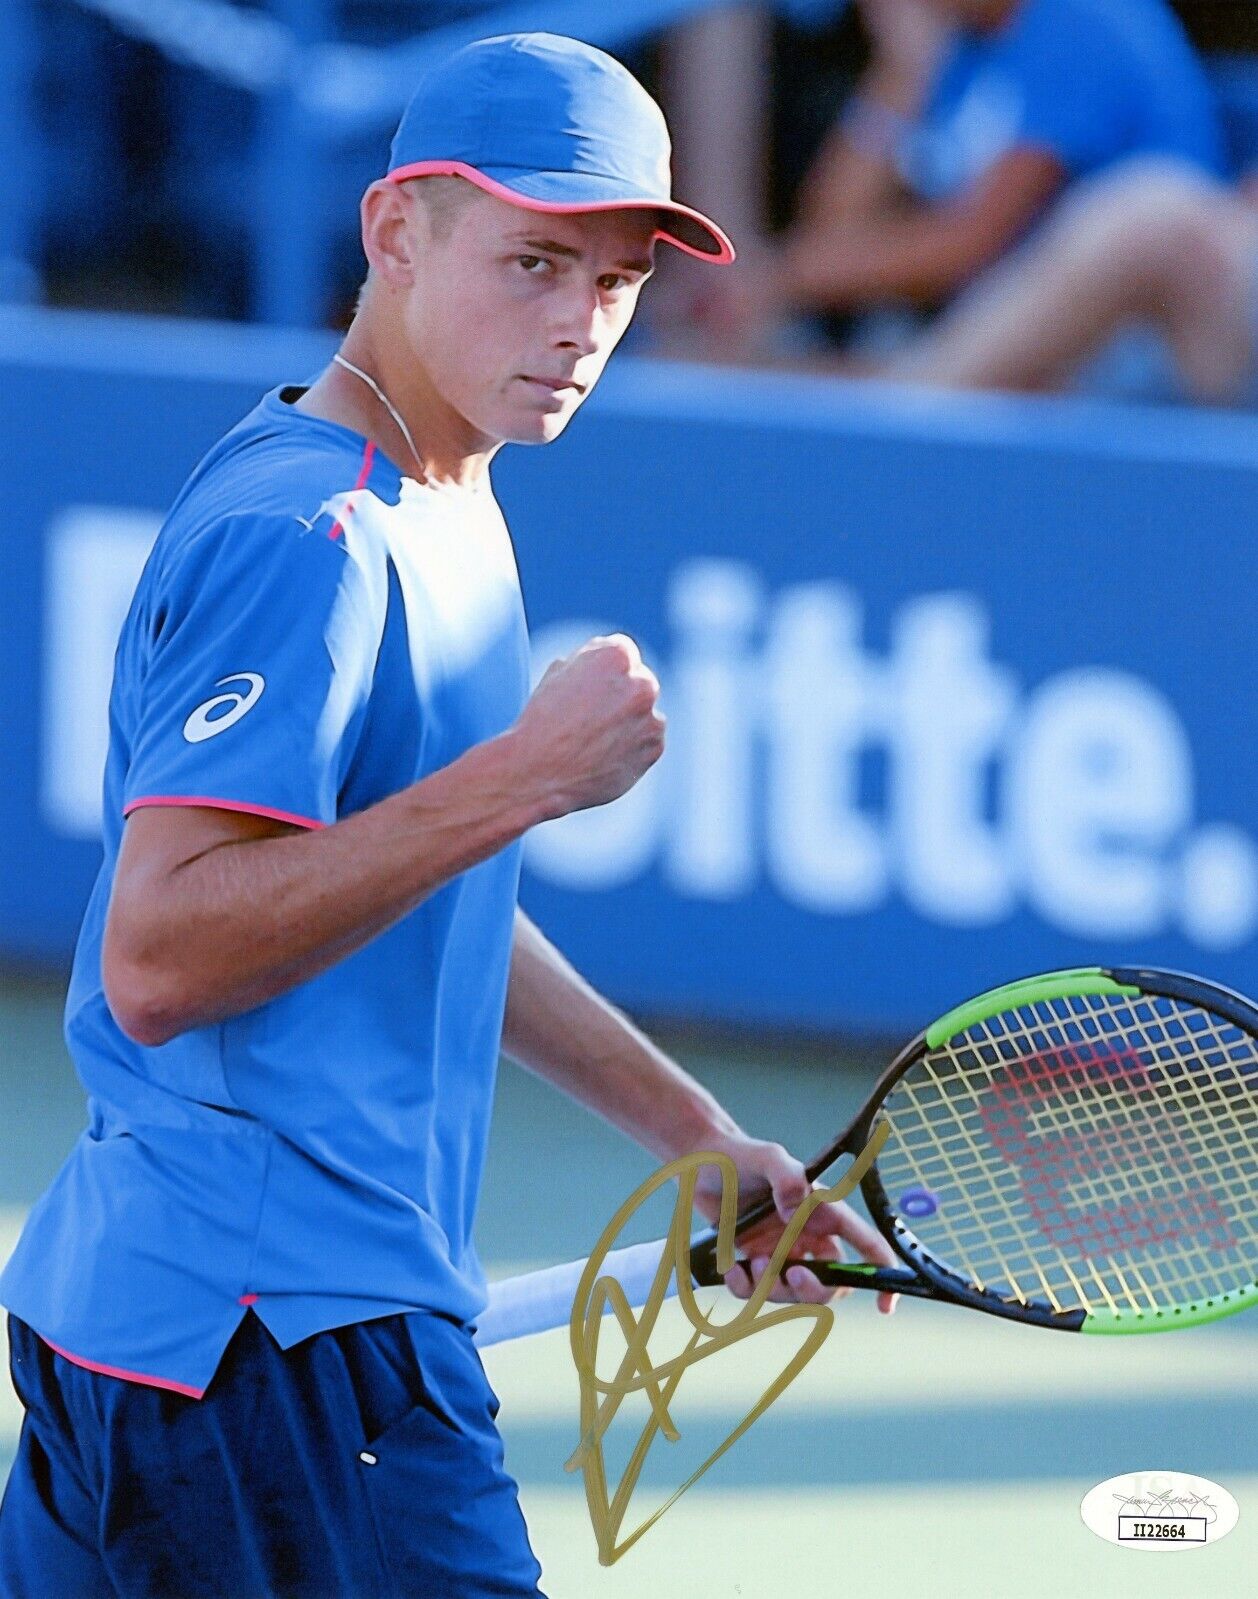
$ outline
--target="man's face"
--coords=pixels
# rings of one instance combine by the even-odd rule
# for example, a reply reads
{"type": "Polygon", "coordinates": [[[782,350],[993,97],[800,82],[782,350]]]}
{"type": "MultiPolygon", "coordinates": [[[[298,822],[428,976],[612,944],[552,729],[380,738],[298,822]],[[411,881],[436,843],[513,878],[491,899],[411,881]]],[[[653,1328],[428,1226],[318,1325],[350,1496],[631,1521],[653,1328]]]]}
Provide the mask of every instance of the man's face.
{"type": "Polygon", "coordinates": [[[631,321],[643,283],[652,270],[656,212],[646,209],[560,215],[528,211],[478,191],[455,215],[446,237],[434,236],[421,204],[414,207],[419,265],[403,311],[408,341],[440,397],[482,436],[495,441],[546,443],[558,437],[592,388],[631,321]]]}

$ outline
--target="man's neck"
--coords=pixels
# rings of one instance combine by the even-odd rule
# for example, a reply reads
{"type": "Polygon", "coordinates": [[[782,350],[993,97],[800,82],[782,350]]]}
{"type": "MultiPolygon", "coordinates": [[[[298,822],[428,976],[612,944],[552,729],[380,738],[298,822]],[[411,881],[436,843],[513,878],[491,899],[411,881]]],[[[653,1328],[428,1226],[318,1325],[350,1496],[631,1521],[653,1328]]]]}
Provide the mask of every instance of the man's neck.
{"type": "Polygon", "coordinates": [[[395,396],[382,376],[382,363],[375,358],[370,343],[351,329],[340,351],[342,358],[369,375],[403,419],[414,443],[414,449],[389,408],[362,377],[333,361],[294,405],[304,413],[340,424],[368,438],[405,475],[436,486],[477,487],[485,480],[493,450],[465,454],[455,447],[442,447],[436,419],[427,414],[431,408],[408,396],[400,385],[395,396]]]}

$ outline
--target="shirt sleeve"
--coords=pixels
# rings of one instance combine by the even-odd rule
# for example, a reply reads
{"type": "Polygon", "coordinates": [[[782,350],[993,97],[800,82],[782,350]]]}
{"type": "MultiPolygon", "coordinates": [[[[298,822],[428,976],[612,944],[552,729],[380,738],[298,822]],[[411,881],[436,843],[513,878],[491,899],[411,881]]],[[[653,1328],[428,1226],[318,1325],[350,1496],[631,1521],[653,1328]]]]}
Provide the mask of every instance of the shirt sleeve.
{"type": "Polygon", "coordinates": [[[1070,30],[1040,28],[1029,35],[1021,51],[1023,112],[1018,144],[1050,151],[1072,177],[1084,176],[1121,157],[1131,145],[1135,120],[1133,101],[1136,88],[1131,64],[1101,26],[1084,39],[1070,30]]]}
{"type": "Polygon", "coordinates": [[[195,537],[157,578],[140,623],[145,630],[129,764],[123,792],[123,815],[144,805],[203,804],[265,815],[315,828],[337,820],[339,795],[364,721],[384,623],[382,589],[348,552],[345,543],[290,518],[241,516],[223,519],[195,537]]]}

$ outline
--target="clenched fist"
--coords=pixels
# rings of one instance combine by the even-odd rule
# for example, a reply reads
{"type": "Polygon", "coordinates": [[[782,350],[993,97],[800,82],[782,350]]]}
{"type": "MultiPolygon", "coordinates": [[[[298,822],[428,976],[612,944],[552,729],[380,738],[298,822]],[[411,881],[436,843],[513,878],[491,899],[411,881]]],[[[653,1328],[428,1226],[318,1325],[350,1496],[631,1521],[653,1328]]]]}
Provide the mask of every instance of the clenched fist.
{"type": "Polygon", "coordinates": [[[665,720],[657,708],[659,684],[631,638],[620,634],[590,639],[570,655],[553,663],[542,677],[513,731],[541,788],[546,815],[551,818],[610,802],[631,788],[663,752],[665,720]]]}

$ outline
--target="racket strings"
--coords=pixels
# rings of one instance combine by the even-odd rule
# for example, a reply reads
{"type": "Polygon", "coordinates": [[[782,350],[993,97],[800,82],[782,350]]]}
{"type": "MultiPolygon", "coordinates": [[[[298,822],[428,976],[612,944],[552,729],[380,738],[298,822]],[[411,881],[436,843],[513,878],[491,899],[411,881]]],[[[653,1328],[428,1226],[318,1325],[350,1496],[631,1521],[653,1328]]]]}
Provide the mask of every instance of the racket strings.
{"type": "MultiPolygon", "coordinates": [[[[1140,1057],[1129,1052],[1121,1063],[1127,1087],[1139,1086],[1145,1091],[1126,1116],[1112,1115],[1100,1134],[1069,1135],[1069,1126],[1055,1140],[1058,1156],[1053,1172],[1058,1189],[1070,1184],[1078,1201],[1078,1212],[1064,1218],[1065,1244],[1074,1255],[1109,1257],[1119,1292],[1130,1304],[1137,1295],[1150,1305],[1168,1293],[1173,1300],[1182,1297],[1186,1284],[1167,1269],[1177,1264],[1194,1271],[1191,1259],[1196,1241],[1222,1249],[1235,1244],[1213,1187],[1202,1181],[1201,1153],[1192,1151],[1192,1122],[1178,1116],[1151,1118],[1147,1092],[1154,1084],[1143,1072],[1140,1057]],[[1163,1260],[1147,1251],[1154,1244],[1163,1245],[1163,1260]],[[1124,1271],[1118,1244],[1126,1244],[1124,1271]],[[1063,1147],[1071,1153],[1068,1162],[1060,1159],[1063,1147]]],[[[1036,1218],[1050,1238],[1064,1230],[1061,1206],[1057,1206],[1055,1227],[1051,1191],[1036,1218]]],[[[1043,1101],[1048,1114],[1040,1118],[1051,1135],[1061,1129],[1063,1106],[1049,1097],[1043,1101]]],[[[1164,1042],[1164,1028],[1147,1027],[1152,1045],[1164,1042]]],[[[1210,1019],[1197,1013],[1198,1030],[1211,1026],[1210,1019]]],[[[1035,1150],[1022,1150],[1036,1173],[1035,1150]]],[[[1076,1096],[1066,1091],[1063,1102],[1068,1109],[1076,1096]]],[[[1165,1047],[1154,1051],[1167,1059],[1165,1047]]]]}
{"type": "Polygon", "coordinates": [[[1258,1045],[1241,1029],[1187,1002],[1151,997],[1083,996],[1043,1001],[985,1020],[947,1042],[910,1068],[884,1102],[891,1132],[878,1169],[893,1209],[902,1190],[923,1187],[935,1200],[935,1214],[913,1222],[913,1231],[928,1252],[984,1290],[1006,1300],[1046,1302],[1054,1307],[1149,1312],[1184,1307],[1250,1284],[1258,1252],[1258,1045]]]}

